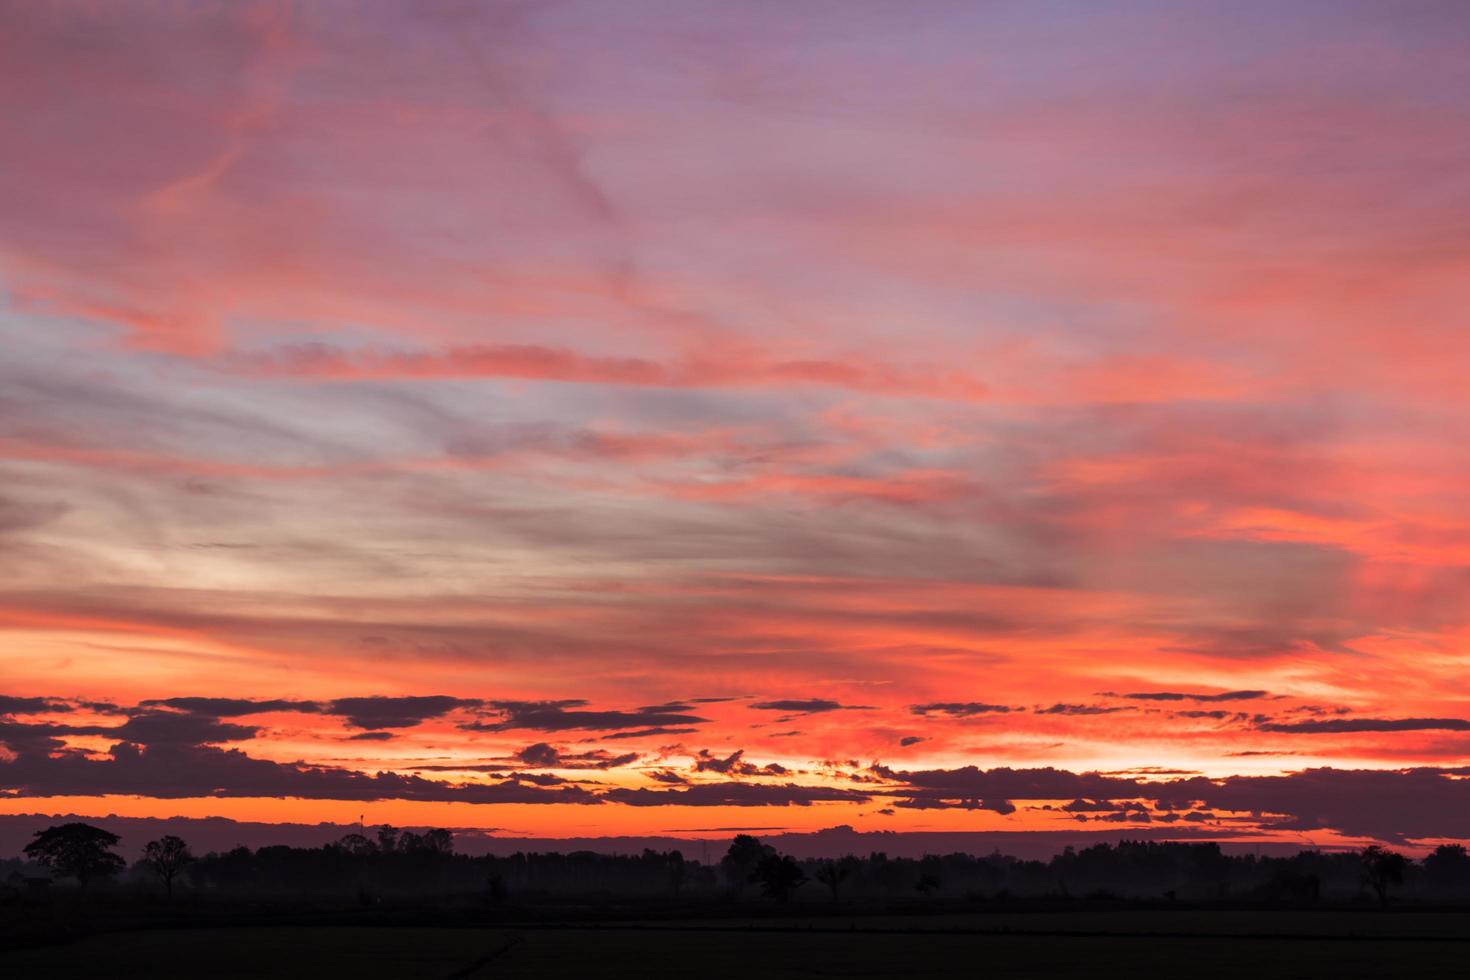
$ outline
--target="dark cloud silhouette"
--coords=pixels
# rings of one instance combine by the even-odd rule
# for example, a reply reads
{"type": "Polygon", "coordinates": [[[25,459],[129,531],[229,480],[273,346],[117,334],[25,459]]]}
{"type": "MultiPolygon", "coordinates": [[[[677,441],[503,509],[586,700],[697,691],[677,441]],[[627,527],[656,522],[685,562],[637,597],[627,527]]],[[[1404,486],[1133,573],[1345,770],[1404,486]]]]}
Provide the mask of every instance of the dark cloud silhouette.
{"type": "Polygon", "coordinates": [[[692,785],[684,789],[646,789],[616,788],[602,793],[602,799],[631,806],[807,806],[819,802],[868,802],[871,796],[857,791],[836,788],[804,786],[795,784],[769,785],[750,783],[727,782],[692,785]]]}
{"type": "Polygon", "coordinates": [[[516,759],[524,765],[535,768],[588,769],[608,769],[622,767],[637,761],[640,756],[636,753],[615,755],[599,750],[577,753],[566,753],[552,745],[543,742],[529,745],[515,753],[516,759]]]}
{"type": "Polygon", "coordinates": [[[689,705],[681,703],[647,706],[630,711],[614,710],[580,710],[588,703],[584,700],[562,700],[558,701],[490,701],[487,706],[499,714],[499,720],[491,722],[477,721],[461,726],[467,730],[500,731],[527,729],[543,731],[653,729],[672,726],[687,726],[705,723],[709,720],[690,713],[689,705]]]}
{"type": "Polygon", "coordinates": [[[659,736],[678,735],[697,733],[699,729],[692,727],[654,727],[652,728],[640,729],[613,733],[600,736],[603,741],[659,736]]]}
{"type": "Polygon", "coordinates": [[[738,765],[743,755],[743,750],[737,750],[727,757],[721,757],[715,756],[707,750],[700,750],[699,754],[695,761],[695,770],[701,772],[729,773],[738,765]]]}
{"type": "Polygon", "coordinates": [[[1217,782],[1198,778],[1169,785],[1178,799],[1193,796],[1206,808],[1282,816],[1266,822],[1281,829],[1302,830],[1331,829],[1347,835],[1360,835],[1391,841],[1445,837],[1462,839],[1470,835],[1466,814],[1470,812],[1470,785],[1451,770],[1424,768],[1400,770],[1351,770],[1318,768],[1277,776],[1236,776],[1217,782]]]}
{"type": "Polygon", "coordinates": [[[554,774],[542,773],[520,772],[509,775],[509,780],[540,786],[549,786],[566,784],[570,781],[554,774]]]}
{"type": "Polygon", "coordinates": [[[812,698],[810,699],[781,699],[751,704],[750,708],[755,710],[778,711],[793,714],[806,714],[823,713],[844,710],[873,710],[872,706],[858,705],[845,705],[830,699],[812,698]]]}
{"type": "Polygon", "coordinates": [[[79,734],[73,726],[50,723],[28,723],[0,720],[0,741],[14,751],[47,751],[64,748],[65,743],[61,740],[64,735],[79,734]]]}
{"type": "Polygon", "coordinates": [[[176,745],[192,745],[253,739],[260,730],[255,727],[222,722],[217,718],[165,711],[145,711],[132,715],[121,726],[101,730],[95,733],[143,745],[171,744],[176,745]]]}
{"type": "Polygon", "coordinates": [[[640,712],[654,713],[665,712],[687,712],[695,710],[692,702],[680,700],[666,702],[659,704],[640,707],[634,710],[640,712]]]}
{"type": "Polygon", "coordinates": [[[761,767],[743,760],[744,750],[737,750],[727,757],[716,756],[708,750],[700,750],[695,759],[694,769],[698,772],[713,772],[723,774],[745,776],[783,776],[788,774],[790,770],[779,764],[771,763],[761,767]]]}
{"type": "Polygon", "coordinates": [[[496,779],[510,778],[513,773],[509,771],[513,768],[502,762],[491,762],[489,763],[440,764],[421,764],[404,767],[417,772],[473,772],[486,774],[496,779]]]}
{"type": "MultiPolygon", "coordinates": [[[[991,799],[1044,799],[1152,801],[1157,811],[1223,811],[1252,815],[1268,827],[1297,831],[1321,829],[1391,841],[1445,838],[1464,839],[1470,832],[1464,813],[1470,812],[1470,781],[1458,778],[1465,770],[1434,768],[1375,770],[1313,769],[1276,776],[1234,776],[1216,780],[1198,776],[1156,781],[1046,768],[1023,770],[1005,768],[982,770],[972,766],[949,770],[900,771],[879,765],[871,770],[894,786],[889,792],[900,797],[894,805],[924,809],[976,807],[991,799]]],[[[1135,804],[1128,812],[1140,812],[1135,804]]]]}
{"type": "Polygon", "coordinates": [[[935,809],[958,808],[973,810],[987,810],[1006,815],[1016,812],[1017,807],[1008,799],[986,799],[971,797],[961,799],[952,803],[944,802],[926,797],[915,796],[897,800],[893,806],[908,809],[935,809]]]}
{"type": "MultiPolygon", "coordinates": [[[[563,730],[606,730],[602,738],[613,739],[692,733],[707,720],[692,713],[692,703],[676,702],[641,707],[631,711],[577,711],[589,702],[580,699],[535,702],[505,701],[492,702],[438,695],[434,696],[373,696],[340,698],[323,703],[290,699],[262,699],[195,697],[145,699],[133,708],[55,698],[0,696],[0,715],[46,712],[71,712],[82,706],[144,719],[130,729],[117,728],[117,737],[133,741],[148,726],[161,733],[166,725],[182,733],[191,731],[210,732],[216,737],[195,741],[219,741],[250,737],[245,726],[208,727],[208,720],[284,711],[338,715],[351,727],[376,730],[413,727],[456,710],[488,708],[497,713],[497,720],[471,722],[460,726],[466,730],[503,731],[516,729],[563,730]]],[[[112,730],[92,725],[84,729],[70,729],[60,734],[101,734],[112,730]]],[[[384,734],[368,734],[360,740],[385,739],[384,734]]],[[[695,699],[708,702],[727,699],[709,699],[695,699]]],[[[185,734],[179,740],[190,741],[185,734]]]]}
{"type": "Polygon", "coordinates": [[[909,747],[913,745],[918,744],[926,740],[924,737],[918,736],[907,736],[900,739],[899,743],[901,747],[909,747]]]}
{"type": "Polygon", "coordinates": [[[1119,809],[1118,805],[1112,801],[1104,800],[1100,801],[1094,800],[1086,800],[1078,798],[1058,808],[1063,811],[1073,813],[1110,812],[1119,809]]]}
{"type": "Polygon", "coordinates": [[[1011,707],[977,702],[935,702],[937,703],[918,704],[909,706],[910,712],[917,715],[942,714],[954,717],[966,717],[990,713],[1007,713],[1013,710],[1011,707]]]}
{"type": "Polygon", "coordinates": [[[542,767],[550,767],[556,765],[560,760],[560,754],[556,748],[545,742],[528,745],[516,753],[520,761],[528,765],[542,767]]]}
{"type": "Polygon", "coordinates": [[[1054,768],[1022,769],[1001,768],[985,770],[972,766],[949,770],[898,771],[878,764],[870,769],[874,774],[901,785],[910,802],[921,801],[940,806],[981,799],[1069,799],[1084,798],[1103,799],[1137,795],[1139,781],[1105,776],[1097,773],[1080,774],[1054,768]]]}
{"type": "Polygon", "coordinates": [[[1287,710],[1286,714],[1307,714],[1319,716],[1325,716],[1351,714],[1354,709],[1344,706],[1328,706],[1309,704],[1295,706],[1287,710]]]}
{"type": "Polygon", "coordinates": [[[678,785],[687,785],[689,781],[686,777],[676,772],[669,770],[655,770],[647,773],[648,778],[658,782],[678,785]]]}
{"type": "Polygon", "coordinates": [[[413,727],[427,720],[439,717],[456,709],[478,707],[482,702],[477,700],[438,695],[397,697],[378,696],[342,698],[331,701],[324,709],[327,713],[344,717],[350,726],[367,729],[384,729],[413,727]]]}
{"type": "Polygon", "coordinates": [[[239,750],[200,745],[189,746],[167,743],[145,746],[123,742],[113,747],[106,759],[94,760],[82,753],[21,751],[11,761],[0,760],[0,786],[7,795],[28,797],[117,794],[159,798],[264,796],[365,801],[393,799],[479,803],[595,803],[599,799],[586,789],[572,786],[551,790],[515,782],[451,784],[389,772],[369,774],[339,768],[275,762],[250,757],[239,750]]]}
{"type": "Polygon", "coordinates": [[[1454,718],[1408,718],[1394,719],[1372,718],[1332,718],[1328,719],[1313,719],[1294,722],[1264,722],[1255,726],[1258,731],[1279,733],[1314,734],[1380,732],[1426,731],[1434,730],[1451,731],[1470,731],[1470,720],[1454,718]]]}
{"type": "Polygon", "coordinates": [[[1135,700],[1158,701],[1226,702],[1248,700],[1255,700],[1269,697],[1268,692],[1259,690],[1241,690],[1210,694],[1190,693],[1167,691],[1115,694],[1111,692],[1104,692],[1104,696],[1119,697],[1135,700]]]}
{"type": "Polygon", "coordinates": [[[1058,703],[1046,708],[1038,708],[1034,713],[1042,715],[1099,715],[1134,710],[1126,707],[1062,703],[1058,703]]]}
{"type": "Polygon", "coordinates": [[[74,711],[74,705],[61,699],[46,697],[23,697],[0,695],[0,715],[55,712],[59,713],[74,711]]]}
{"type": "Polygon", "coordinates": [[[44,740],[55,741],[64,736],[99,736],[142,745],[188,745],[247,740],[255,737],[259,731],[256,727],[225,723],[213,718],[174,712],[145,710],[136,712],[121,725],[75,725],[71,724],[0,722],[0,740],[13,745],[31,745],[44,740]]]}
{"type": "MultiPolygon", "coordinates": [[[[747,762],[744,751],[695,753],[692,769],[710,782],[665,769],[651,770],[646,778],[664,787],[612,787],[529,769],[605,770],[635,764],[639,755],[531,742],[510,758],[473,765],[419,766],[415,770],[486,774],[483,782],[447,782],[411,773],[368,773],[338,766],[264,761],[221,743],[252,740],[260,729],[226,719],[303,703],[229,699],[157,699],[132,707],[94,706],[120,714],[117,724],[18,721],[12,716],[38,710],[62,712],[92,703],[50,698],[6,698],[0,724],[0,797],[121,794],[158,798],[259,796],[362,801],[384,799],[494,803],[620,803],[632,806],[802,806],[823,802],[879,802],[887,809],[980,809],[1010,814],[1018,801],[1060,801],[1058,811],[1106,822],[1200,822],[1218,814],[1289,832],[1325,829],[1348,835],[1396,841],[1470,837],[1464,816],[1470,806],[1470,768],[1419,768],[1388,770],[1314,769],[1280,775],[1209,778],[1178,770],[1136,769],[1117,772],[1074,772],[1055,768],[937,769],[902,770],[876,763],[865,769],[853,760],[823,764],[861,788],[799,785],[785,766],[747,762]],[[116,742],[104,755],[66,747],[68,736],[99,736],[116,742]]],[[[674,702],[626,711],[582,711],[582,701],[488,703],[446,698],[352,698],[329,705],[349,720],[406,723],[471,705],[498,713],[493,729],[538,723],[568,730],[686,715],[687,703],[674,702]]],[[[1217,709],[1173,712],[1181,716],[1246,718],[1260,731],[1286,734],[1470,730],[1470,721],[1454,718],[1355,718],[1316,716],[1291,722],[1217,709]]],[[[915,706],[959,715],[985,706],[958,703],[915,706]]],[[[380,727],[346,736],[349,740],[378,741],[397,737],[380,727]]],[[[613,735],[681,730],[654,724],[613,731],[613,735]]],[[[899,744],[914,745],[923,736],[905,736],[899,744]]]]}
{"type": "Polygon", "coordinates": [[[149,699],[139,702],[139,706],[152,708],[163,707],[196,714],[217,717],[236,717],[269,712],[288,712],[319,713],[323,707],[316,702],[285,699],[254,700],[250,699],[204,697],[174,697],[162,699],[149,699]]]}

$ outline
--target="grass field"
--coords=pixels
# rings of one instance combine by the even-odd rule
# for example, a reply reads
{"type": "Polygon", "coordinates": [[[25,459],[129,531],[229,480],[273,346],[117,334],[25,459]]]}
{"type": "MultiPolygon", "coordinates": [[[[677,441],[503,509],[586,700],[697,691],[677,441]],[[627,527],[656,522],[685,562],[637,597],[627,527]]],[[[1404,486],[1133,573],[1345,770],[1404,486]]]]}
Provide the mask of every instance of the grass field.
{"type": "MultiPolygon", "coordinates": [[[[375,978],[499,978],[626,977],[630,978],[941,977],[1088,977],[1136,979],[1148,975],[1186,975],[1192,978],[1444,977],[1465,975],[1470,945],[1464,938],[1464,917],[1402,916],[1361,921],[1366,937],[1350,938],[1335,928],[1340,921],[1299,921],[1292,935],[1210,936],[1188,920],[1164,921],[1154,912],[1131,922],[1093,922],[1109,934],[1093,935],[945,932],[974,925],[889,919],[855,922],[852,931],[835,921],[708,926],[546,927],[473,929],[324,927],[157,930],[97,935],[72,944],[0,954],[0,976],[20,978],[314,977],[375,978]]],[[[1265,913],[1245,913],[1222,932],[1273,932],[1281,924],[1265,913]]],[[[1064,929],[1069,923],[1031,921],[1031,927],[1064,929]]]]}

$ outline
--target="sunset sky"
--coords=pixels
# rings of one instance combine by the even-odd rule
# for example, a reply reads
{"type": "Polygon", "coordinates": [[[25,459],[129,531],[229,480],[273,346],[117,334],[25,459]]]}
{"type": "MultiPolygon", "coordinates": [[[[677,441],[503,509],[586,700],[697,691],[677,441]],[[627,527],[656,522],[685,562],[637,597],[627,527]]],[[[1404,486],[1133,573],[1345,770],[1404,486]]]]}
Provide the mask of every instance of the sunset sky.
{"type": "Polygon", "coordinates": [[[862,830],[1175,829],[1179,836],[1415,844],[1470,837],[1470,18],[1458,2],[476,3],[0,3],[0,811],[442,824],[538,837],[852,826],[862,830]]]}

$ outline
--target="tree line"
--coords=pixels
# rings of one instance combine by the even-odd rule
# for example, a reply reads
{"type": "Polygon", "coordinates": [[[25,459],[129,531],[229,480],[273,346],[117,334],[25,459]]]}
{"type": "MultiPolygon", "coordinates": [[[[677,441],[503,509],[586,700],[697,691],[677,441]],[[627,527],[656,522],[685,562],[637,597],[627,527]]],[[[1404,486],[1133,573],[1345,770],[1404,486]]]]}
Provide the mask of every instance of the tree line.
{"type": "Polygon", "coordinates": [[[762,899],[776,904],[907,899],[1000,901],[1021,897],[1118,898],[1200,902],[1251,901],[1303,904],[1364,899],[1386,904],[1397,899],[1438,902],[1470,902],[1470,854],[1459,844],[1443,844],[1419,862],[1376,844],[1357,852],[1305,850],[1288,857],[1225,853],[1216,843],[1128,841],[1068,849],[1046,861],[959,853],[910,858],[874,853],[837,859],[797,859],[749,835],[737,835],[717,863],[690,861],[676,850],[614,855],[587,852],[471,856],[455,852],[452,832],[438,828],[417,832],[382,826],[371,835],[355,832],[322,847],[266,846],[195,855],[186,841],[172,834],[147,842],[131,867],[117,852],[119,836],[86,823],[66,823],[37,832],[20,857],[0,863],[0,878],[13,893],[49,893],[51,881],[83,891],[148,890],[171,900],[181,890],[191,896],[312,898],[354,896],[364,899],[476,895],[488,903],[528,903],[559,896],[642,898],[762,899]]]}

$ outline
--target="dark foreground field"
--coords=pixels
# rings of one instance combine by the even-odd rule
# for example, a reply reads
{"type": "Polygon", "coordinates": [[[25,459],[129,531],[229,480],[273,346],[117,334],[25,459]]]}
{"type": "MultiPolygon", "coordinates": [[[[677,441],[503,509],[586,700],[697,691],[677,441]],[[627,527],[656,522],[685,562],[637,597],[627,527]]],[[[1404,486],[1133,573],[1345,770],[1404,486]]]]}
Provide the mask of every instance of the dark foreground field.
{"type": "Polygon", "coordinates": [[[792,977],[1118,977],[1185,975],[1195,978],[1444,977],[1465,975],[1470,944],[1464,916],[1362,916],[1351,919],[1254,913],[1217,917],[1147,913],[1085,921],[1037,916],[1025,922],[952,918],[928,923],[894,919],[574,926],[532,925],[511,928],[271,927],[149,930],[96,935],[74,943],[0,954],[0,976],[21,978],[238,977],[464,978],[483,977],[775,978],[792,977]]]}

